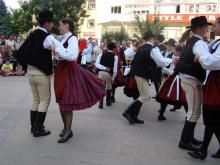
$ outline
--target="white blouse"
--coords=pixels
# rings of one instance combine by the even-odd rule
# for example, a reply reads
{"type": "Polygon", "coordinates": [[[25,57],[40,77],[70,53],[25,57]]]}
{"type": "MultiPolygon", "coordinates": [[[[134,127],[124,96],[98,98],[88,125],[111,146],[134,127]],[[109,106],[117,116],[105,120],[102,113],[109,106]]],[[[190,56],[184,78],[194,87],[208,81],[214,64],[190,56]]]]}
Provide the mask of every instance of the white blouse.
{"type": "Polygon", "coordinates": [[[68,61],[76,61],[78,56],[79,51],[78,42],[78,38],[77,40],[76,36],[71,36],[73,37],[69,38],[72,34],[73,33],[69,32],[65,34],[64,34],[63,38],[60,43],[59,45],[58,44],[54,44],[59,46],[56,47],[55,52],[55,54],[56,56],[68,61]],[[66,48],[65,49],[63,45],[67,40],[69,37],[68,43],[68,47],[66,48]]]}
{"type": "Polygon", "coordinates": [[[220,70],[220,46],[219,44],[216,50],[212,55],[209,51],[209,50],[204,48],[203,51],[203,56],[200,56],[199,61],[203,68],[209,70],[220,70]]]}

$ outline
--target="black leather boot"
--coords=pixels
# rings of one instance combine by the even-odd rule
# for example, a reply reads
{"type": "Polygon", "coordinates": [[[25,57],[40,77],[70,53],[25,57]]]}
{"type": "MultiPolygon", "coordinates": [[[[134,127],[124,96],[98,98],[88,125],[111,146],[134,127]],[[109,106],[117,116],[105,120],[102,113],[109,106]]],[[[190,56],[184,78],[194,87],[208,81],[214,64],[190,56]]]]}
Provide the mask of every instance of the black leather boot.
{"type": "Polygon", "coordinates": [[[111,103],[115,103],[115,97],[113,96],[111,96],[111,103]]]}
{"type": "Polygon", "coordinates": [[[37,111],[30,111],[30,115],[31,129],[31,133],[33,133],[34,127],[35,122],[37,114],[37,111]]]}
{"type": "Polygon", "coordinates": [[[139,100],[135,100],[125,111],[122,115],[128,120],[130,124],[136,124],[134,123],[141,124],[143,123],[143,121],[138,119],[138,115],[140,111],[140,109],[142,105],[142,104],[139,100]]]}
{"type": "Polygon", "coordinates": [[[181,136],[181,138],[179,144],[179,148],[192,151],[198,151],[199,149],[199,147],[194,146],[192,142],[194,133],[195,126],[196,124],[195,122],[191,122],[186,120],[185,123],[181,136]]]}
{"type": "Polygon", "coordinates": [[[164,117],[165,109],[166,111],[167,104],[161,103],[161,107],[159,112],[158,121],[161,121],[166,120],[166,117],[164,117]]]}
{"type": "Polygon", "coordinates": [[[200,159],[203,160],[207,157],[207,153],[203,153],[200,151],[195,151],[191,152],[188,152],[188,156],[189,154],[192,158],[196,159],[200,159]]]}
{"type": "Polygon", "coordinates": [[[36,117],[35,124],[33,132],[33,136],[35,137],[46,136],[50,134],[51,132],[49,130],[45,130],[43,125],[46,117],[46,112],[38,112],[36,117]]]}
{"type": "Polygon", "coordinates": [[[140,112],[141,106],[142,108],[142,103],[138,100],[137,99],[134,107],[134,108],[132,112],[133,119],[136,124],[144,124],[144,121],[139,119],[138,116],[140,112]]]}
{"type": "Polygon", "coordinates": [[[220,148],[216,153],[211,155],[214,159],[215,158],[220,159],[220,148]]]}
{"type": "Polygon", "coordinates": [[[111,92],[111,103],[115,103],[115,88],[113,88],[111,92]]]}
{"type": "Polygon", "coordinates": [[[106,101],[106,106],[111,106],[111,90],[107,90],[106,101]]]}
{"type": "Polygon", "coordinates": [[[100,102],[99,100],[99,107],[98,105],[99,109],[103,109],[103,98],[100,102]]]}
{"type": "Polygon", "coordinates": [[[162,121],[166,120],[166,116],[165,118],[164,116],[161,112],[158,117],[158,121],[162,121]]]}
{"type": "Polygon", "coordinates": [[[192,142],[192,144],[200,146],[198,145],[202,145],[203,141],[199,140],[195,138],[194,139],[194,135],[193,138],[191,142],[192,142]]]}

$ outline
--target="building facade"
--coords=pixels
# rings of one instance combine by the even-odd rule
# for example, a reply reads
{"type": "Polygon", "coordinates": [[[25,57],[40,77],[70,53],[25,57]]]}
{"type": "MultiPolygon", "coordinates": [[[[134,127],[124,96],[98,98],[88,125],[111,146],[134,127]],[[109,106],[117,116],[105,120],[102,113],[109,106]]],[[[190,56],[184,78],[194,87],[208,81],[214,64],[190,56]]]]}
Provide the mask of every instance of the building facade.
{"type": "Polygon", "coordinates": [[[205,15],[210,22],[214,21],[216,17],[220,17],[220,0],[87,0],[87,5],[86,3],[88,17],[85,18],[84,23],[81,28],[81,37],[86,38],[90,37],[94,37],[100,39],[103,32],[109,32],[120,31],[121,27],[123,26],[132,38],[132,36],[137,30],[135,23],[135,15],[138,15],[142,20],[146,21],[146,19],[151,20],[155,19],[155,17],[158,17],[160,21],[164,23],[165,27],[164,34],[166,38],[173,38],[178,39],[185,30],[185,27],[189,25],[192,18],[201,15],[205,15]]]}

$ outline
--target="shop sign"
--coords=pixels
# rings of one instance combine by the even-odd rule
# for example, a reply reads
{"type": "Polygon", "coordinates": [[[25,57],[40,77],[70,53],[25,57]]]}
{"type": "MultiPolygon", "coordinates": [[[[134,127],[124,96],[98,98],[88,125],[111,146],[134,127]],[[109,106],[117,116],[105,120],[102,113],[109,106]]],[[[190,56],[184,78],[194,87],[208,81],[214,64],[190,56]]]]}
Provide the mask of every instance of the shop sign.
{"type": "Polygon", "coordinates": [[[149,14],[148,13],[147,18],[149,21],[153,21],[155,18],[159,18],[160,22],[173,23],[171,22],[176,23],[186,23],[190,22],[192,18],[199,16],[203,16],[202,15],[206,16],[206,17],[209,22],[214,22],[217,17],[220,17],[220,14],[149,14]]]}
{"type": "Polygon", "coordinates": [[[84,37],[94,37],[95,36],[95,32],[85,32],[83,33],[84,37]]]}

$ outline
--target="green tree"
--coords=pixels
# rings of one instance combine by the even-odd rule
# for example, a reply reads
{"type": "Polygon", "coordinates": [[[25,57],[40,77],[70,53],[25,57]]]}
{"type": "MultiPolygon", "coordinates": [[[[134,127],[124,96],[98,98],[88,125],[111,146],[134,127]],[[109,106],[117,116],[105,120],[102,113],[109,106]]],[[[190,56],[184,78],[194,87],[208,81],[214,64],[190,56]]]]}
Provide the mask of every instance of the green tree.
{"type": "Polygon", "coordinates": [[[158,17],[154,17],[156,18],[152,21],[151,21],[147,19],[146,21],[142,20],[141,20],[139,16],[135,16],[135,24],[137,28],[138,31],[134,35],[135,38],[142,38],[144,33],[148,31],[152,31],[154,35],[156,35],[161,34],[165,27],[165,24],[159,21],[158,17]]]}
{"type": "Polygon", "coordinates": [[[113,40],[120,41],[128,40],[130,39],[129,36],[124,27],[121,27],[120,31],[116,32],[105,32],[102,34],[102,38],[105,39],[107,39],[109,41],[113,40]]]}
{"type": "Polygon", "coordinates": [[[5,23],[7,19],[8,18],[5,18],[8,14],[7,8],[4,1],[2,0],[0,0],[0,32],[5,34],[9,33],[10,29],[10,27],[9,29],[5,23]]]}
{"type": "Polygon", "coordinates": [[[6,22],[8,23],[10,28],[11,26],[11,31],[15,33],[25,33],[30,30],[33,26],[37,24],[37,22],[32,18],[37,17],[37,16],[40,10],[51,10],[54,12],[55,18],[55,27],[52,32],[58,32],[57,28],[60,20],[63,18],[68,17],[74,22],[76,33],[78,32],[79,28],[78,28],[81,24],[86,14],[86,12],[84,8],[85,0],[46,0],[48,1],[42,0],[28,0],[30,1],[21,2],[21,8],[16,10],[13,10],[6,22]]]}
{"type": "Polygon", "coordinates": [[[4,1],[2,0],[0,0],[0,17],[3,17],[7,15],[8,13],[7,8],[4,1]]]}

